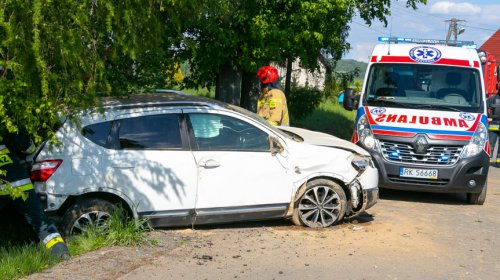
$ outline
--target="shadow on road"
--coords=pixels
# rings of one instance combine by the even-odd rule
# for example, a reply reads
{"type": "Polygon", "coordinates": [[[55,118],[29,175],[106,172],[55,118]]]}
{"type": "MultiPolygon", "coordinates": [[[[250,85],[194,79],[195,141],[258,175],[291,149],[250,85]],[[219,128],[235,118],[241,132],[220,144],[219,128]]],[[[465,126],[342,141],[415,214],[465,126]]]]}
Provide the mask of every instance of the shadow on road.
{"type": "Polygon", "coordinates": [[[274,227],[272,228],[287,227],[294,226],[291,221],[280,219],[275,220],[250,221],[241,222],[221,223],[217,224],[201,225],[188,226],[182,227],[183,226],[177,227],[164,227],[156,228],[161,230],[182,229],[208,230],[221,229],[237,229],[239,228],[244,229],[253,228],[274,227]]]}
{"type": "Polygon", "coordinates": [[[468,204],[466,200],[466,194],[446,193],[432,193],[426,192],[406,191],[387,189],[380,189],[379,194],[380,200],[387,200],[402,201],[435,204],[460,205],[468,204]]]}
{"type": "Polygon", "coordinates": [[[337,225],[331,227],[325,228],[311,228],[304,226],[297,226],[293,224],[291,220],[281,219],[272,220],[250,221],[238,222],[203,225],[196,225],[193,227],[189,226],[185,227],[174,227],[157,228],[162,230],[181,229],[193,229],[202,231],[206,230],[223,229],[242,229],[263,228],[267,227],[272,228],[275,230],[288,230],[311,231],[318,231],[331,229],[335,229],[339,227],[343,227],[352,224],[365,224],[369,223],[374,220],[373,216],[368,213],[364,212],[358,216],[353,218],[346,219],[342,222],[337,225]]]}

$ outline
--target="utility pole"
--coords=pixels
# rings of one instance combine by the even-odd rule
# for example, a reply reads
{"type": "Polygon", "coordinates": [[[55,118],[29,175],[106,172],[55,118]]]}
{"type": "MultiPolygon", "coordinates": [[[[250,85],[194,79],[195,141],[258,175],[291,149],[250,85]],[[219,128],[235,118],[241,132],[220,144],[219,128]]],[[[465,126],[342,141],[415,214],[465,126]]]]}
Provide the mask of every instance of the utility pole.
{"type": "Polygon", "coordinates": [[[465,22],[465,20],[455,19],[457,18],[453,18],[449,20],[444,21],[449,23],[449,27],[446,39],[448,41],[450,41],[451,36],[453,33],[455,45],[456,44],[458,35],[462,34],[465,30],[465,28],[459,28],[459,22],[465,22]]]}

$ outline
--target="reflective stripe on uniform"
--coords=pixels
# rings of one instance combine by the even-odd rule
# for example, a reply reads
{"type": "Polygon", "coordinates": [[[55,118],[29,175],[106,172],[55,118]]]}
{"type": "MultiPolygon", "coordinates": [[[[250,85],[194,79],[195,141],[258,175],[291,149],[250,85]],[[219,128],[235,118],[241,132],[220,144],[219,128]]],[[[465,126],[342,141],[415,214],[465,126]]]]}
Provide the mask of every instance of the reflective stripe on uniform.
{"type": "Polygon", "coordinates": [[[45,244],[46,249],[49,249],[55,245],[55,244],[60,243],[64,243],[64,242],[63,238],[59,235],[59,237],[55,237],[51,239],[47,242],[45,244]]]}
{"type": "Polygon", "coordinates": [[[281,104],[283,103],[281,98],[272,98],[268,99],[259,101],[258,102],[257,106],[259,107],[265,105],[267,105],[272,109],[276,108],[277,104],[281,104]]]}
{"type": "Polygon", "coordinates": [[[498,124],[491,124],[491,122],[488,126],[488,130],[491,131],[496,131],[500,130],[499,127],[500,129],[500,125],[498,124]]]}
{"type": "MultiPolygon", "coordinates": [[[[27,191],[33,189],[33,186],[31,180],[28,178],[20,180],[13,182],[11,182],[10,185],[13,188],[15,188],[21,191],[27,191]]],[[[7,191],[7,187],[9,187],[5,184],[1,185],[0,186],[0,195],[5,195],[10,193],[7,191]]]]}
{"type": "Polygon", "coordinates": [[[64,243],[64,241],[60,234],[58,233],[54,233],[50,234],[44,238],[43,242],[45,245],[46,249],[49,249],[58,243],[64,243]]]}

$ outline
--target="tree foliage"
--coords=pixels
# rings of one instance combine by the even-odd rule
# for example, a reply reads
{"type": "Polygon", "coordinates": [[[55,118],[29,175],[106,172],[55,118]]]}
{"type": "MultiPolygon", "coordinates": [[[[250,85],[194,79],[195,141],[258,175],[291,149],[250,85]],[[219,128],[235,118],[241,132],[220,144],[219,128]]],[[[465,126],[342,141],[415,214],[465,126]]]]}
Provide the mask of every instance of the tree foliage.
{"type": "Polygon", "coordinates": [[[68,0],[29,0],[25,1],[13,0],[0,0],[0,132],[15,132],[21,129],[27,130],[38,144],[53,137],[61,114],[73,116],[83,108],[94,105],[98,96],[115,94],[138,87],[165,85],[168,65],[175,65],[169,61],[171,56],[168,46],[169,25],[164,25],[165,15],[161,0],[123,1],[101,0],[78,1],[68,0]]]}
{"type": "MultiPolygon", "coordinates": [[[[178,16],[184,18],[180,23],[179,35],[183,37],[175,54],[191,63],[193,75],[186,80],[192,85],[204,86],[213,85],[221,67],[230,64],[236,71],[254,73],[261,66],[272,62],[284,64],[288,59],[300,60],[302,67],[312,70],[319,68],[318,55],[329,59],[338,60],[351,47],[346,40],[349,30],[349,24],[357,12],[370,25],[374,19],[386,23],[386,17],[390,12],[391,0],[257,0],[253,1],[239,0],[226,1],[214,0],[200,0],[198,1],[170,1],[171,5],[183,6],[178,10],[178,16]]],[[[405,6],[415,8],[417,3],[426,3],[426,0],[407,0],[405,6]]]]}
{"type": "Polygon", "coordinates": [[[33,135],[38,143],[48,136],[52,135],[60,113],[71,114],[94,103],[96,98],[100,94],[108,95],[118,91],[113,90],[164,84],[168,53],[165,28],[161,14],[161,1],[119,1],[101,0],[81,1],[59,0],[48,1],[36,0],[27,1],[1,0],[0,5],[0,64],[4,70],[3,77],[0,81],[0,101],[1,127],[12,132],[23,126],[33,135]]]}

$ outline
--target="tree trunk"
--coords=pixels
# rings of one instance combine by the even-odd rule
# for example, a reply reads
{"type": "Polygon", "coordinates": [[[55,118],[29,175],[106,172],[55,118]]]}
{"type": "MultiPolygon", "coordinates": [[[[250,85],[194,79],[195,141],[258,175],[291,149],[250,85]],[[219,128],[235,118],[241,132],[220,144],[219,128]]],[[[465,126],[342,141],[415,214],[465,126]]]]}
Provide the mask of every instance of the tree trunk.
{"type": "Polygon", "coordinates": [[[219,71],[217,78],[216,84],[215,97],[218,100],[235,105],[240,105],[241,83],[241,72],[237,70],[234,70],[231,64],[228,63],[220,66],[219,71]]]}
{"type": "Polygon", "coordinates": [[[334,65],[325,57],[321,53],[318,55],[318,59],[322,64],[325,68],[325,73],[324,90],[325,94],[324,96],[325,100],[332,96],[330,95],[334,95],[336,94],[335,89],[336,88],[335,81],[333,78],[333,73],[334,65]]]}
{"type": "Polygon", "coordinates": [[[285,94],[287,97],[290,93],[291,87],[291,78],[292,74],[293,58],[289,57],[287,59],[286,73],[285,84],[285,94]]]}
{"type": "Polygon", "coordinates": [[[253,112],[256,112],[256,108],[258,97],[260,90],[260,82],[258,78],[254,72],[243,72],[242,77],[241,105],[241,107],[245,108],[253,112]]]}

